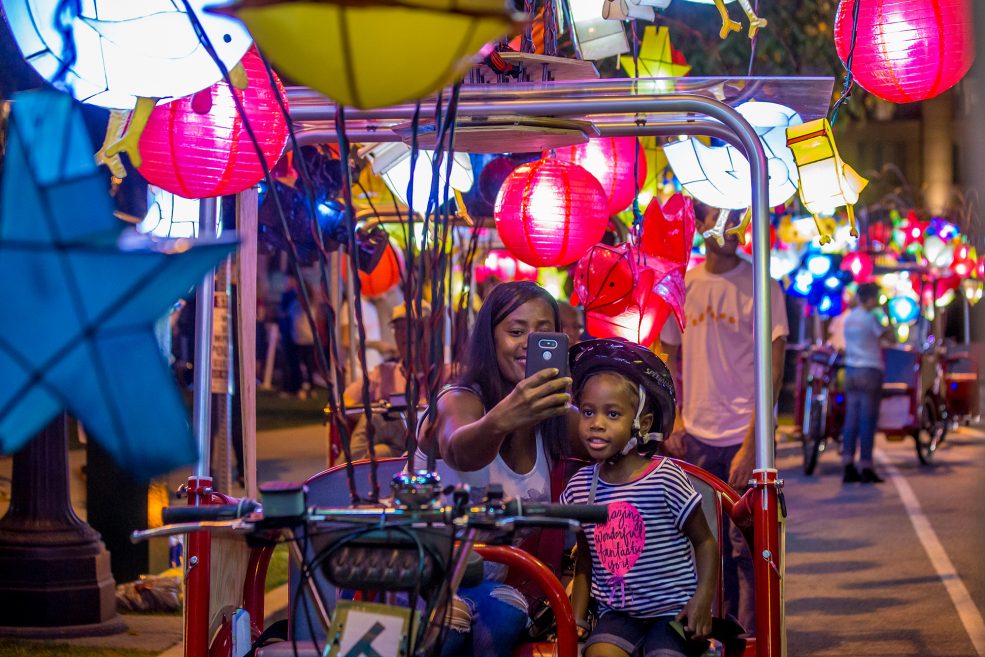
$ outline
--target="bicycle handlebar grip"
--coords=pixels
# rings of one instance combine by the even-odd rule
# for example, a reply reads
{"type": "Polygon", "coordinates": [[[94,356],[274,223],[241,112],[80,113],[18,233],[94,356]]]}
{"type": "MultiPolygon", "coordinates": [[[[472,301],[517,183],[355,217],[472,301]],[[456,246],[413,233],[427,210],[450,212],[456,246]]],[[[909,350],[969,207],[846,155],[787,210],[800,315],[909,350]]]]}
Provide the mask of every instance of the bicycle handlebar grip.
{"type": "Polygon", "coordinates": [[[590,504],[576,505],[537,503],[522,504],[514,500],[508,503],[506,508],[509,515],[519,515],[524,517],[539,516],[568,519],[584,523],[598,524],[607,522],[608,516],[608,505],[602,504],[590,504]]]}
{"type": "Polygon", "coordinates": [[[162,509],[162,520],[164,524],[174,524],[186,522],[197,522],[236,519],[249,514],[256,510],[258,506],[254,500],[244,500],[238,504],[166,507],[162,509]]]}

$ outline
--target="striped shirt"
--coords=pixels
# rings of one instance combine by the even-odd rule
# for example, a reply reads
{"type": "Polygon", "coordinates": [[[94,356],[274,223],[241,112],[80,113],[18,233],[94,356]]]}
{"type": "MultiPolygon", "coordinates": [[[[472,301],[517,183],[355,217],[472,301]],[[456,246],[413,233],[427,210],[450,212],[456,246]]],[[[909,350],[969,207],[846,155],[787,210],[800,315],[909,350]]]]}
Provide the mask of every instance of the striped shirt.
{"type": "MultiPolygon", "coordinates": [[[[684,531],[684,525],[690,514],[700,506],[701,498],[679,466],[666,459],[661,459],[652,470],[636,480],[625,484],[610,484],[599,478],[595,502],[609,504],[609,521],[605,525],[583,524],[592,559],[591,595],[598,601],[601,614],[614,609],[634,617],[645,618],[678,614],[696,591],[697,577],[692,547],[684,531]]],[[[588,504],[595,465],[583,468],[572,477],[560,499],[565,504],[588,504]]]]}

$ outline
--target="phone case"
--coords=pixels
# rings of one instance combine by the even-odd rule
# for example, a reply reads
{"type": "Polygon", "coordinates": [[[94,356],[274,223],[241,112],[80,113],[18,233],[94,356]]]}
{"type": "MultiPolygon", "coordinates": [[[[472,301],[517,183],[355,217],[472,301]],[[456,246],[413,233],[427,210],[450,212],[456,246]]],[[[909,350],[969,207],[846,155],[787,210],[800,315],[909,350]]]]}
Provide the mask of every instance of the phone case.
{"type": "Polygon", "coordinates": [[[525,376],[528,377],[544,369],[551,368],[558,368],[561,377],[568,376],[568,337],[565,333],[543,332],[535,332],[528,335],[526,369],[525,376]]]}

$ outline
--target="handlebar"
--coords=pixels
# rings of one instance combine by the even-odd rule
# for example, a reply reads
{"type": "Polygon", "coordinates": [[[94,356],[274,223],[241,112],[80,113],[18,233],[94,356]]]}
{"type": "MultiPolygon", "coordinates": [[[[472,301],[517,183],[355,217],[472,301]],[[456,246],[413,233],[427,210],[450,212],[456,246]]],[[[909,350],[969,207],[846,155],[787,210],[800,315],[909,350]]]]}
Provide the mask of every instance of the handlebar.
{"type": "Polygon", "coordinates": [[[188,523],[227,520],[243,518],[257,510],[261,507],[255,500],[243,499],[237,504],[166,507],[162,509],[162,520],[165,525],[184,523],[188,523]]]}
{"type": "Polygon", "coordinates": [[[573,520],[580,523],[597,524],[605,523],[608,518],[608,506],[604,504],[578,505],[553,504],[549,503],[524,503],[519,500],[512,500],[506,504],[505,515],[528,518],[540,516],[541,517],[573,520]]]}

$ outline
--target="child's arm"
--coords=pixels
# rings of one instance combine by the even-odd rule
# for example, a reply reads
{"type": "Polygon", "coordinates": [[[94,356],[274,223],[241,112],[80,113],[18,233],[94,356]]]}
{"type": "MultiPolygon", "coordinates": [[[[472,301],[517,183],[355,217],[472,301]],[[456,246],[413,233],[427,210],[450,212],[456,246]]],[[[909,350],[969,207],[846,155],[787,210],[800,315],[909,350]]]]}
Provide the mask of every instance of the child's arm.
{"type": "Polygon", "coordinates": [[[686,618],[685,630],[692,638],[699,639],[707,638],[711,632],[711,607],[717,583],[719,567],[719,550],[717,542],[711,533],[701,508],[697,506],[684,524],[684,530],[694,549],[697,574],[697,588],[694,595],[677,618],[678,622],[686,618]]]}
{"type": "Polygon", "coordinates": [[[587,615],[590,597],[592,564],[590,548],[583,531],[579,531],[577,535],[577,545],[574,578],[572,584],[571,602],[575,619],[579,626],[579,638],[587,634],[587,615]]]}

